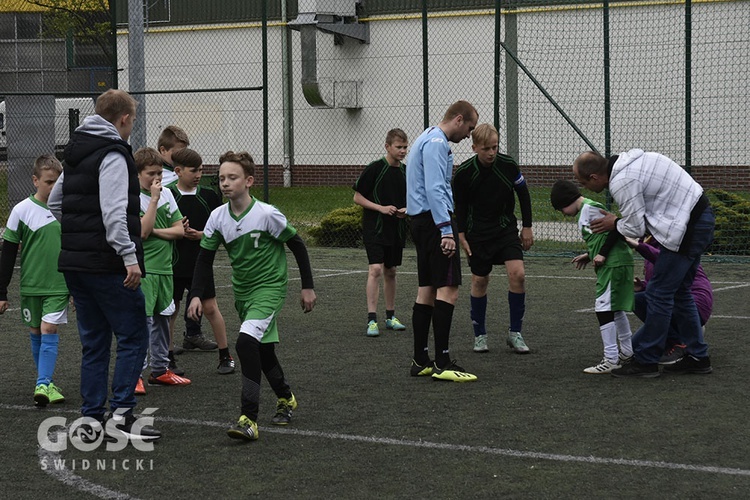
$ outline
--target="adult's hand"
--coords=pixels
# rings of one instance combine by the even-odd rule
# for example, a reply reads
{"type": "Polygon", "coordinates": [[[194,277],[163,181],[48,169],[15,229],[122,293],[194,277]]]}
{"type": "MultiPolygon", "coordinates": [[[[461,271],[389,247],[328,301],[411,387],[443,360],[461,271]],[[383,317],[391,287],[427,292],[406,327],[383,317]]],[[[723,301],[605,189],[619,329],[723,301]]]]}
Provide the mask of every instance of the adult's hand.
{"type": "Polygon", "coordinates": [[[604,210],[599,211],[604,215],[600,218],[595,220],[590,221],[590,229],[595,233],[600,233],[613,230],[615,229],[617,217],[615,215],[604,210]]]}
{"type": "Polygon", "coordinates": [[[123,284],[127,288],[133,290],[137,289],[140,285],[142,273],[138,264],[133,264],[135,265],[126,266],[126,270],[127,274],[123,284]]]}

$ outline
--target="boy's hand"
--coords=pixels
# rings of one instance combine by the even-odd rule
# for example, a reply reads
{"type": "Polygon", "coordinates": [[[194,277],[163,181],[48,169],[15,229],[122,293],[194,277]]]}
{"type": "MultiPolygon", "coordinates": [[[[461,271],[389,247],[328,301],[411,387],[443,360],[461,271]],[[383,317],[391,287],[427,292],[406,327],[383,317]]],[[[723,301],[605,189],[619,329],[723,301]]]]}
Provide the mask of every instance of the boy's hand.
{"type": "Polygon", "coordinates": [[[190,226],[189,225],[189,220],[185,215],[182,220],[182,221],[183,228],[186,232],[190,226]]]}
{"type": "Polygon", "coordinates": [[[595,268],[602,266],[605,262],[606,261],[606,257],[600,254],[597,254],[594,259],[594,264],[595,268]]]}
{"type": "Polygon", "coordinates": [[[316,304],[316,295],[313,289],[302,289],[301,293],[300,304],[305,314],[311,312],[316,304]]]}
{"type": "Polygon", "coordinates": [[[193,297],[188,307],[187,312],[188,317],[194,321],[198,322],[203,314],[202,309],[202,300],[198,297],[193,297]]]}
{"type": "Polygon", "coordinates": [[[385,215],[394,216],[398,211],[398,210],[395,206],[391,205],[387,206],[381,206],[380,212],[385,215]]]}
{"type": "Polygon", "coordinates": [[[126,267],[127,274],[123,284],[127,289],[135,290],[139,287],[141,280],[142,273],[138,264],[134,264],[126,267]]]}
{"type": "Polygon", "coordinates": [[[528,227],[523,227],[520,234],[520,238],[524,252],[530,249],[534,242],[532,228],[528,227]]]}
{"type": "Polygon", "coordinates": [[[159,199],[161,192],[162,188],[160,179],[154,179],[150,188],[151,196],[152,199],[157,200],[159,199]]]}
{"type": "Polygon", "coordinates": [[[200,240],[202,237],[202,231],[199,231],[189,227],[185,227],[184,232],[184,238],[191,240],[200,240]]]}
{"type": "Polygon", "coordinates": [[[0,301],[0,314],[4,314],[8,308],[9,306],[8,301],[0,301]]]}
{"type": "Polygon", "coordinates": [[[472,256],[472,252],[469,244],[465,237],[465,233],[459,233],[459,242],[467,257],[471,257],[472,256]]]}
{"type": "Polygon", "coordinates": [[[645,290],[645,286],[644,284],[639,277],[635,277],[634,280],[634,292],[640,292],[645,290]]]}
{"type": "Polygon", "coordinates": [[[580,254],[572,259],[571,263],[575,264],[576,268],[580,270],[585,269],[587,265],[590,261],[590,258],[588,254],[580,254]]]}
{"type": "Polygon", "coordinates": [[[402,219],[407,217],[406,211],[406,207],[403,208],[399,209],[398,209],[395,215],[397,216],[395,217],[402,219]]]}

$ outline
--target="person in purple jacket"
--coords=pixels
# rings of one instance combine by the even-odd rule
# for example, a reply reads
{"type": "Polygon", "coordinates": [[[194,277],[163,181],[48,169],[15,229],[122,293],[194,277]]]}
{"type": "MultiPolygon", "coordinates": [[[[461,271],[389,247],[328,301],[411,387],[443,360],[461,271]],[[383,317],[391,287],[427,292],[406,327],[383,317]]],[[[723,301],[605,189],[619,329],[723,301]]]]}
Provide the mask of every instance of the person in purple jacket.
{"type": "MultiPolygon", "coordinates": [[[[659,257],[661,246],[650,234],[649,235],[641,240],[626,238],[627,242],[644,258],[643,280],[635,277],[635,307],[634,312],[638,318],[644,321],[646,316],[646,285],[653,275],[655,262],[659,257]]],[[[703,268],[699,264],[691,290],[700,319],[701,326],[705,335],[705,326],[712,313],[713,303],[713,292],[711,284],[703,268]]],[[[685,356],[685,346],[673,322],[670,328],[666,344],[666,349],[658,364],[664,365],[674,364],[685,356]]]]}

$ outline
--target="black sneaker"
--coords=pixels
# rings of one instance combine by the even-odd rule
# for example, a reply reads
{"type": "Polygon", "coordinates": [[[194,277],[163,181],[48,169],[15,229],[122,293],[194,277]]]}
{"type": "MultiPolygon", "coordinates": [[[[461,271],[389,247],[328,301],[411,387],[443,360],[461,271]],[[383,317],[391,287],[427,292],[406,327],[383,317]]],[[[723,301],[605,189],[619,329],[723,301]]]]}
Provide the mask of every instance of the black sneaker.
{"type": "Polygon", "coordinates": [[[290,423],[293,411],[298,407],[295,396],[292,394],[290,398],[278,398],[276,412],[271,421],[272,424],[280,426],[284,426],[290,423]]]}
{"type": "Polygon", "coordinates": [[[612,376],[623,378],[652,378],[660,376],[660,374],[657,363],[649,364],[642,364],[638,362],[633,358],[631,358],[619,368],[615,369],[610,372],[612,376]]]}
{"type": "Polygon", "coordinates": [[[124,436],[130,439],[135,439],[143,441],[154,441],[161,438],[161,432],[149,425],[143,425],[135,415],[131,411],[123,414],[117,413],[113,413],[108,416],[105,428],[110,437],[116,438],[124,436]]]}
{"type": "Polygon", "coordinates": [[[673,364],[664,366],[664,372],[675,373],[709,374],[712,373],[712,368],[709,355],[703,358],[698,358],[692,355],[686,355],[679,361],[673,364]]]}
{"type": "Polygon", "coordinates": [[[685,352],[686,345],[682,344],[674,344],[671,348],[667,349],[659,361],[659,365],[670,365],[676,363],[682,359],[686,354],[686,350],[685,352]]]}
{"type": "Polygon", "coordinates": [[[185,349],[181,346],[175,343],[172,350],[174,354],[175,355],[179,355],[185,352],[185,349]]]}
{"type": "Polygon", "coordinates": [[[83,419],[83,422],[70,428],[71,440],[77,440],[85,444],[91,444],[100,442],[102,440],[106,442],[115,442],[115,439],[107,435],[104,431],[104,424],[103,422],[93,418],[83,419]]]}
{"type": "Polygon", "coordinates": [[[200,334],[195,336],[185,337],[183,341],[183,348],[186,350],[196,350],[208,351],[215,350],[219,347],[216,342],[206,339],[204,335],[200,334]]]}
{"type": "Polygon", "coordinates": [[[217,370],[219,374],[232,374],[235,370],[235,362],[231,356],[226,356],[228,357],[221,358],[218,366],[217,370]]]}
{"type": "Polygon", "coordinates": [[[169,355],[169,359],[168,368],[174,373],[179,376],[181,376],[185,375],[185,371],[181,369],[177,366],[176,361],[174,357],[174,353],[170,353],[169,355]]]}
{"type": "Polygon", "coordinates": [[[410,376],[414,377],[425,376],[431,376],[433,369],[433,361],[429,360],[425,365],[420,365],[413,359],[410,369],[410,376]]]}

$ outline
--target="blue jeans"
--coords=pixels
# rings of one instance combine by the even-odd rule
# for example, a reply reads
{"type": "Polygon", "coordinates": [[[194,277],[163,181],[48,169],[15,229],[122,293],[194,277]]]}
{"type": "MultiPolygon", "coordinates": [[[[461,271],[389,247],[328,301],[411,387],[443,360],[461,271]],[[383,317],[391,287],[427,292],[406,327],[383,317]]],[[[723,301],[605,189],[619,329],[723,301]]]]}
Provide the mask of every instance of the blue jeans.
{"type": "Polygon", "coordinates": [[[702,255],[713,240],[714,220],[713,210],[709,207],[696,219],[692,241],[682,254],[663,248],[655,264],[653,278],[648,281],[645,293],[646,305],[645,322],[635,334],[632,341],[636,361],[643,364],[653,364],[658,362],[663,353],[671,325],[676,329],[689,354],[699,358],[708,356],[708,347],[703,337],[700,319],[691,291],[691,287],[702,255]]]}
{"type": "Polygon", "coordinates": [[[134,408],[136,404],[134,392],[148,345],[149,336],[146,324],[145,299],[141,289],[131,290],[123,286],[125,274],[92,274],[76,272],[64,272],[66,282],[75,304],[79,334],[82,346],[81,379],[82,412],[83,416],[101,419],[106,411],[111,343],[113,332],[116,338],[117,347],[110,405],[112,412],[118,408],[134,408]]]}

